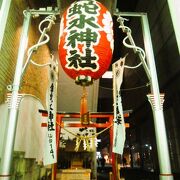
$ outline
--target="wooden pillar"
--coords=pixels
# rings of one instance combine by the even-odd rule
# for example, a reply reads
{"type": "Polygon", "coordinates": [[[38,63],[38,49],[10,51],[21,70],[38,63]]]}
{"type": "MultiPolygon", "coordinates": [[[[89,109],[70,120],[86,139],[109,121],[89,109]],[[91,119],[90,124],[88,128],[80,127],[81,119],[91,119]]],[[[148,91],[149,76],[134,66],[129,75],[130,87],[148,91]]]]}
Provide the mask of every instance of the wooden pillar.
{"type": "MultiPolygon", "coordinates": [[[[111,126],[110,131],[110,151],[112,159],[112,174],[113,172],[112,180],[116,180],[115,177],[116,177],[116,173],[115,160],[115,155],[112,151],[113,143],[113,126],[111,126]]],[[[109,119],[109,121],[112,125],[113,121],[113,116],[110,116],[109,119]]]]}
{"type": "MultiPolygon", "coordinates": [[[[57,153],[57,160],[58,158],[58,153],[60,144],[59,139],[61,131],[61,126],[60,126],[62,123],[62,117],[57,114],[56,119],[56,143],[57,151],[56,149],[57,153]]],[[[57,163],[55,163],[54,165],[53,163],[52,176],[52,180],[55,180],[56,179],[57,169],[57,163]]]]}

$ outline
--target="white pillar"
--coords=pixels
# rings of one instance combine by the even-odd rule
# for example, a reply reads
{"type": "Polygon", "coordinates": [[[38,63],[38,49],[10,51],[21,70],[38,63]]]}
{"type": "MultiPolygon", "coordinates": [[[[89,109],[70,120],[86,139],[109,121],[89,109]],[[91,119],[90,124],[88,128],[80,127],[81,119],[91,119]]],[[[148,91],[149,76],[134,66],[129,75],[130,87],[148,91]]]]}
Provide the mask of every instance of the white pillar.
{"type": "Polygon", "coordinates": [[[141,16],[143,31],[144,42],[147,59],[151,77],[150,81],[151,89],[152,96],[148,96],[150,102],[151,102],[154,117],[154,121],[156,140],[157,146],[158,156],[160,171],[160,180],[173,180],[173,176],[171,172],[171,167],[169,153],[168,143],[166,133],[163,110],[162,105],[162,100],[160,95],[158,82],[154,56],[151,39],[149,25],[148,21],[147,14],[145,14],[141,16]]]}
{"type": "Polygon", "coordinates": [[[179,52],[180,54],[180,23],[179,19],[180,15],[180,1],[178,0],[167,0],[169,7],[171,17],[174,29],[176,39],[178,47],[179,52]]]}
{"type": "Polygon", "coordinates": [[[17,121],[18,107],[18,93],[20,85],[22,69],[23,65],[24,58],[26,50],[26,45],[28,40],[28,36],[29,26],[31,18],[31,13],[28,11],[26,11],[25,14],[22,32],[21,34],[20,45],[18,53],[17,62],[14,79],[12,87],[12,95],[9,110],[9,115],[7,128],[6,130],[4,142],[2,156],[0,167],[0,179],[7,180],[5,179],[10,179],[11,163],[13,155],[14,145],[15,136],[16,130],[17,121]]]}
{"type": "Polygon", "coordinates": [[[8,15],[10,6],[11,4],[11,0],[3,0],[2,4],[0,8],[0,28],[1,26],[0,31],[0,50],[1,48],[4,35],[4,33],[6,25],[8,15]]]}

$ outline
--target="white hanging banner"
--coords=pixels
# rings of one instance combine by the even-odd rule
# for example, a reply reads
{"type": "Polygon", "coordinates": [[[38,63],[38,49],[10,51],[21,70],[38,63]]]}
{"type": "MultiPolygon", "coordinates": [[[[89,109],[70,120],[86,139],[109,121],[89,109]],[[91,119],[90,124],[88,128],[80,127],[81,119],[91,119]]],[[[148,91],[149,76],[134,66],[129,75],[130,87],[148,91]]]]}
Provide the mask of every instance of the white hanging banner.
{"type": "Polygon", "coordinates": [[[120,89],[123,79],[124,65],[125,61],[125,57],[113,63],[112,67],[113,71],[113,90],[114,108],[114,118],[113,137],[113,146],[112,150],[114,153],[123,154],[124,145],[126,133],[125,135],[125,127],[123,111],[121,99],[120,93],[120,89]]]}
{"type": "Polygon", "coordinates": [[[43,164],[46,165],[53,164],[57,162],[57,155],[56,150],[57,152],[56,141],[56,118],[57,94],[57,73],[57,63],[53,61],[52,61],[50,66],[49,73],[49,78],[48,97],[48,113],[47,128],[47,132],[46,136],[44,153],[43,160],[43,164]]]}

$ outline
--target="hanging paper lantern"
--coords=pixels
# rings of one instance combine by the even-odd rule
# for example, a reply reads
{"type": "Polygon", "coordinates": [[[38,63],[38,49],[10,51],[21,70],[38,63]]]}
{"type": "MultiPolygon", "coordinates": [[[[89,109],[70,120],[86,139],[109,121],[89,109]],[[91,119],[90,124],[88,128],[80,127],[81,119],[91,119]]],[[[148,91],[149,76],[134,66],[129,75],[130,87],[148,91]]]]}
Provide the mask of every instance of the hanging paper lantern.
{"type": "Polygon", "coordinates": [[[73,2],[70,6],[64,13],[61,20],[60,34],[59,49],[59,56],[61,64],[65,72],[78,83],[82,85],[89,85],[92,81],[97,79],[101,77],[109,67],[112,57],[114,41],[113,38],[113,27],[112,18],[108,10],[100,3],[93,0],[82,0],[84,1],[73,2]]]}

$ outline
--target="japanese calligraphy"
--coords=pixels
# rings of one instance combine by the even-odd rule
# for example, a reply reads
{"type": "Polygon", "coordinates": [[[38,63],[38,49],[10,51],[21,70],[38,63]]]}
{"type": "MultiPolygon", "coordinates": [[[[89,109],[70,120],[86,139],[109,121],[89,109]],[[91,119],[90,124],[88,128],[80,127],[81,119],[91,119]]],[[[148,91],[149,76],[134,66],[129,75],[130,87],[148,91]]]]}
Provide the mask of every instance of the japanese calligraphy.
{"type": "Polygon", "coordinates": [[[115,106],[116,110],[116,118],[114,122],[115,123],[117,123],[117,125],[121,124],[122,118],[121,120],[121,115],[119,109],[118,105],[119,107],[118,103],[118,99],[119,97],[117,94],[117,96],[116,99],[117,97],[116,108],[115,106]]]}
{"type": "Polygon", "coordinates": [[[48,120],[48,139],[50,148],[49,152],[52,156],[52,158],[56,157],[54,156],[53,143],[53,135],[51,134],[52,130],[54,133],[55,129],[54,118],[54,112],[53,114],[54,109],[53,105],[54,93],[54,83],[52,82],[49,88],[50,92],[49,97],[49,105],[48,120]]]}
{"type": "Polygon", "coordinates": [[[57,94],[57,62],[53,60],[54,55],[52,58],[51,64],[49,67],[49,75],[48,94],[48,103],[47,110],[48,108],[47,125],[47,129],[45,145],[43,159],[44,166],[45,165],[53,164],[57,162],[56,145],[56,110],[57,104],[56,106],[57,98],[56,100],[57,94]]]}
{"type": "Polygon", "coordinates": [[[53,138],[52,134],[48,134],[49,141],[50,149],[50,153],[54,159],[54,153],[53,146],[52,142],[53,144],[53,138]]]}
{"type": "Polygon", "coordinates": [[[77,3],[79,2],[75,3],[71,8],[70,6],[68,17],[72,17],[73,15],[80,14],[84,14],[84,13],[93,15],[97,14],[97,10],[99,10],[99,6],[92,1],[87,1],[85,2],[81,3],[83,2],[77,3]]]}
{"type": "Polygon", "coordinates": [[[66,38],[66,42],[64,46],[65,49],[67,49],[67,53],[66,60],[67,61],[66,68],[70,69],[81,70],[90,70],[94,72],[95,72],[99,69],[99,65],[98,62],[99,58],[94,49],[93,50],[93,46],[98,44],[100,39],[100,35],[99,31],[101,28],[99,24],[97,23],[99,14],[100,7],[99,6],[95,1],[80,1],[72,4],[68,10],[67,17],[66,15],[67,21],[67,27],[65,30],[67,33],[66,38]]]}
{"type": "Polygon", "coordinates": [[[70,31],[70,33],[67,39],[68,41],[67,46],[72,46],[70,47],[75,48],[76,46],[76,42],[78,42],[85,43],[87,47],[90,47],[91,46],[91,42],[96,43],[98,38],[98,34],[95,32],[94,32],[89,28],[88,28],[83,32],[84,31],[78,32],[76,31],[78,30],[74,30],[70,31]]]}
{"type": "Polygon", "coordinates": [[[96,28],[100,27],[95,23],[95,17],[90,17],[88,18],[84,15],[79,15],[79,17],[75,19],[75,18],[69,22],[70,27],[69,25],[68,29],[72,29],[73,27],[77,27],[78,29],[82,29],[86,27],[84,26],[88,26],[96,28]]]}
{"type": "Polygon", "coordinates": [[[53,109],[53,98],[54,84],[52,83],[50,87],[50,100],[49,109],[48,120],[49,118],[48,123],[48,131],[54,131],[55,130],[54,125],[54,121],[53,123],[54,118],[53,109]]]}

